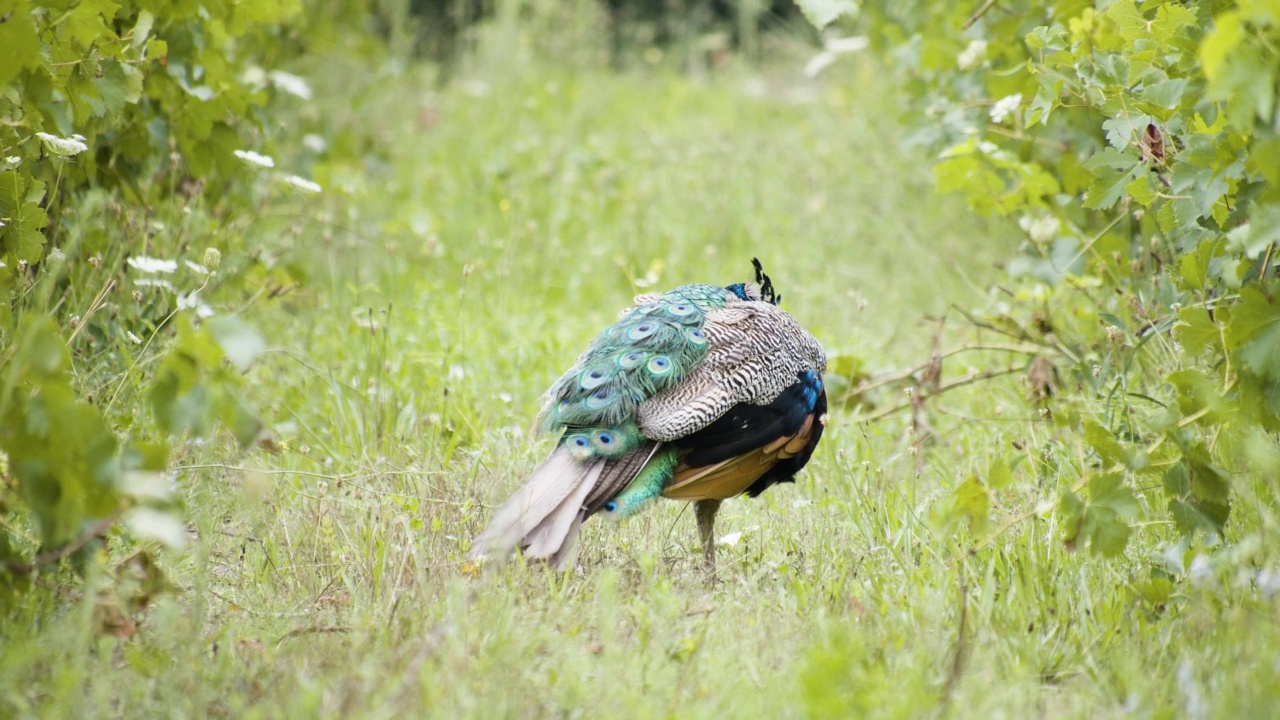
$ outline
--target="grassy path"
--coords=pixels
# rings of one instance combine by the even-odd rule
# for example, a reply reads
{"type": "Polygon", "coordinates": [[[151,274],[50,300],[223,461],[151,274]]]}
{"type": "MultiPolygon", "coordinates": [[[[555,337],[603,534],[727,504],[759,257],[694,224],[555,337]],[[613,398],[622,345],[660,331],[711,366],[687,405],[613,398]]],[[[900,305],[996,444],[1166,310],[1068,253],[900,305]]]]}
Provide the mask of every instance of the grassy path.
{"type": "MultiPolygon", "coordinates": [[[[1109,564],[1067,553],[1053,520],[1029,516],[1039,502],[1056,497],[1056,465],[1027,459],[994,515],[1011,528],[969,557],[941,508],[954,487],[1019,441],[1032,449],[1051,446],[1050,432],[1026,406],[1015,383],[978,391],[935,418],[946,442],[915,453],[904,421],[858,424],[851,408],[838,410],[818,455],[796,485],[725,505],[718,530],[742,537],[721,550],[723,584],[713,593],[702,587],[692,512],[671,502],[625,525],[588,524],[577,570],[562,576],[514,565],[486,577],[469,576],[460,561],[480,523],[547,450],[528,435],[541,392],[640,288],[746,279],[751,256],[762,258],[796,316],[837,356],[836,371],[903,369],[929,356],[934,331],[923,316],[988,302],[980,291],[1015,240],[934,195],[920,157],[901,149],[875,71],[853,69],[843,91],[783,77],[690,79],[523,70],[462,80],[439,93],[413,76],[364,77],[341,67],[321,78],[320,102],[298,121],[322,132],[339,158],[312,168],[332,199],[301,216],[261,220],[265,246],[303,287],[257,308],[255,320],[276,348],[255,372],[256,399],[271,421],[281,451],[229,461],[215,449],[189,448],[181,475],[196,540],[170,570],[179,590],[159,599],[135,640],[91,639],[91,610],[59,616],[22,650],[44,660],[38,668],[0,670],[0,692],[40,704],[50,716],[197,717],[915,717],[948,714],[982,717],[1176,716],[1205,704],[1223,717],[1260,716],[1275,698],[1276,609],[1238,589],[1188,590],[1167,601],[1146,579],[1151,552],[1109,564]]],[[[1068,462],[1080,462],[1080,448],[1055,448],[1068,462]]]]}

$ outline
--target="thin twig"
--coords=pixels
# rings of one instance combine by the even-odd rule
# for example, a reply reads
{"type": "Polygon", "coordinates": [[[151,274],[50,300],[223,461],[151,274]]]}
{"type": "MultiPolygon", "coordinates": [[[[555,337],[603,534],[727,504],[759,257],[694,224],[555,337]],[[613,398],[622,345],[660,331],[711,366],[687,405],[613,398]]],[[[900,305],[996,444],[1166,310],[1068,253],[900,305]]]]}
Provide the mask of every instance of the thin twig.
{"type": "Polygon", "coordinates": [[[311,634],[342,634],[352,632],[352,628],[348,626],[310,626],[312,627],[297,628],[286,633],[277,641],[278,644],[290,639],[311,634]]]}
{"type": "Polygon", "coordinates": [[[964,21],[961,29],[968,29],[974,24],[987,12],[995,5],[997,0],[986,0],[977,10],[964,21]]]}
{"type": "Polygon", "coordinates": [[[76,338],[85,327],[94,314],[105,305],[106,296],[117,286],[117,279],[113,279],[103,287],[95,297],[86,313],[79,321],[66,343],[68,347],[74,342],[76,338]]]}
{"type": "Polygon", "coordinates": [[[968,652],[967,633],[967,584],[961,579],[960,586],[960,596],[959,619],[955,647],[950,668],[943,689],[943,706],[949,705],[956,685],[963,671],[968,652]]]}
{"type": "Polygon", "coordinates": [[[80,550],[93,540],[101,536],[115,524],[120,516],[118,512],[100,520],[72,543],[36,556],[30,563],[18,563],[11,561],[0,562],[0,568],[14,575],[23,576],[29,575],[41,567],[58,562],[80,550]]]}
{"type": "MultiPolygon", "coordinates": [[[[1022,371],[1024,368],[1013,367],[1005,369],[987,371],[973,374],[967,377],[942,386],[935,391],[922,396],[922,399],[930,399],[941,395],[947,392],[972,383],[1022,371]]],[[[912,407],[914,402],[909,401],[875,413],[860,419],[860,422],[874,422],[893,414],[912,407]]]]}

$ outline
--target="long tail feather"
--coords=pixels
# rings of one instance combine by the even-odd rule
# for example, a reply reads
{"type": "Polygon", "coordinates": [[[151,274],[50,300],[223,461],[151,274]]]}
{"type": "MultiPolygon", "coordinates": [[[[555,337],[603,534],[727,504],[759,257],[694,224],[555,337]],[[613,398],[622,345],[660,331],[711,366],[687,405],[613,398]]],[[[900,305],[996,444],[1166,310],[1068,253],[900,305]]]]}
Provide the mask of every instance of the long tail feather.
{"type": "Polygon", "coordinates": [[[468,556],[472,559],[505,556],[519,545],[528,545],[534,538],[530,535],[551,518],[551,524],[561,535],[553,544],[550,533],[540,547],[551,547],[550,554],[556,551],[568,532],[569,522],[578,509],[568,514],[568,520],[563,520],[558,512],[570,507],[574,497],[580,502],[590,490],[591,484],[585,482],[592,470],[598,478],[599,470],[592,467],[600,463],[583,463],[572,456],[566,447],[557,448],[520,489],[496,512],[487,527],[476,539],[468,556]]]}

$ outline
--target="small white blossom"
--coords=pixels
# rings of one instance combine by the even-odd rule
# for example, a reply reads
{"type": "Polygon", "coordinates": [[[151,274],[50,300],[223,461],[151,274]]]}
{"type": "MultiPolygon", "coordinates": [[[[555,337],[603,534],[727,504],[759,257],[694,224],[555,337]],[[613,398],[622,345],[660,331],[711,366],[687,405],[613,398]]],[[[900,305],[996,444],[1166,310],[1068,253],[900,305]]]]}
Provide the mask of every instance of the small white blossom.
{"type": "Polygon", "coordinates": [[[177,302],[177,306],[179,310],[194,309],[198,317],[203,318],[207,318],[212,316],[214,312],[208,305],[204,304],[199,301],[198,292],[192,291],[191,293],[183,295],[178,295],[177,302]]]}
{"type": "Polygon", "coordinates": [[[827,51],[839,54],[858,52],[866,49],[869,45],[869,39],[865,36],[852,36],[850,37],[828,39],[824,41],[824,46],[827,51]]]}
{"type": "Polygon", "coordinates": [[[327,148],[327,143],[323,136],[315,133],[308,133],[302,137],[302,146],[313,153],[323,153],[327,148]]]}
{"type": "Polygon", "coordinates": [[[40,139],[45,149],[51,154],[63,157],[70,157],[86,151],[89,149],[82,136],[77,134],[69,138],[63,138],[39,131],[35,136],[40,139]]]}
{"type": "Polygon", "coordinates": [[[9,156],[4,159],[4,163],[6,167],[10,168],[14,168],[18,167],[21,163],[22,159],[20,156],[9,156]]]}
{"type": "Polygon", "coordinates": [[[172,284],[168,281],[163,279],[149,278],[141,278],[133,280],[136,287],[158,287],[176,292],[176,290],[172,284]]]}
{"type": "Polygon", "coordinates": [[[265,86],[267,79],[267,73],[261,67],[254,65],[246,69],[240,76],[240,82],[245,85],[255,89],[265,86]]]}
{"type": "Polygon", "coordinates": [[[961,70],[968,70],[981,64],[986,59],[987,42],[984,40],[973,40],[969,44],[957,57],[957,64],[961,70]]]}
{"type": "Polygon", "coordinates": [[[164,273],[169,274],[175,272],[178,266],[176,261],[154,258],[143,256],[134,256],[128,258],[127,262],[131,266],[141,272],[148,273],[164,273]]]}
{"type": "Polygon", "coordinates": [[[460,365],[454,364],[449,367],[447,375],[448,379],[452,381],[462,381],[465,377],[465,369],[460,365]]]}
{"type": "Polygon", "coordinates": [[[248,164],[264,168],[273,168],[275,165],[273,158],[258,153],[253,151],[240,150],[236,150],[232,152],[236,157],[248,164]]]}
{"type": "Polygon", "coordinates": [[[206,275],[211,272],[204,266],[189,260],[185,260],[184,263],[190,270],[197,273],[206,275]]]}
{"type": "Polygon", "coordinates": [[[1022,99],[1021,93],[1016,93],[1000,99],[993,106],[989,112],[990,117],[993,122],[1000,123],[1020,106],[1022,99]]]}
{"type": "Polygon", "coordinates": [[[1262,570],[1258,573],[1256,581],[1259,589],[1265,597],[1270,597],[1276,594],[1280,593],[1280,567],[1275,568],[1267,568],[1262,570]]]}
{"type": "Polygon", "coordinates": [[[824,51],[814,56],[808,63],[803,70],[803,74],[808,78],[814,78],[827,68],[836,62],[836,54],[829,51],[824,51]]]}
{"type": "Polygon", "coordinates": [[[280,70],[274,70],[267,74],[274,86],[287,93],[309,101],[312,97],[312,90],[304,79],[296,75],[280,70]]]}
{"type": "Polygon", "coordinates": [[[1061,227],[1061,222],[1057,217],[1050,215],[1045,215],[1034,220],[1029,216],[1025,216],[1019,220],[1019,225],[1036,243],[1045,243],[1056,238],[1061,227]]]}
{"type": "Polygon", "coordinates": [[[1208,558],[1205,554],[1201,553],[1196,555],[1189,567],[1187,573],[1188,578],[1194,585],[1204,585],[1212,581],[1214,574],[1212,566],[1208,558]]]}
{"type": "Polygon", "coordinates": [[[282,182],[295,188],[312,193],[319,193],[324,189],[318,184],[313,181],[291,174],[286,174],[281,177],[282,182]]]}
{"type": "Polygon", "coordinates": [[[743,532],[737,531],[724,535],[717,540],[717,544],[733,547],[737,545],[743,535],[743,532]]]}
{"type": "Polygon", "coordinates": [[[126,331],[126,335],[129,340],[135,344],[138,345],[142,344],[143,342],[141,338],[131,331],[126,331]]]}

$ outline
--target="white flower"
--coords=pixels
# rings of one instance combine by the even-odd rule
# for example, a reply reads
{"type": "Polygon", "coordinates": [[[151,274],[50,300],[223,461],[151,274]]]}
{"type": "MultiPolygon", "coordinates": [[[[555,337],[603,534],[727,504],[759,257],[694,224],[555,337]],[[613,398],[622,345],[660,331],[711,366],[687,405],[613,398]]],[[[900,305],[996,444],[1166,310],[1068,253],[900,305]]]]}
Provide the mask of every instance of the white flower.
{"type": "Polygon", "coordinates": [[[743,532],[737,531],[724,535],[717,540],[717,544],[733,547],[738,543],[743,535],[743,532]]]}
{"type": "Polygon", "coordinates": [[[126,335],[129,340],[135,344],[139,346],[143,342],[141,338],[131,331],[126,331],[126,335]]]}
{"type": "Polygon", "coordinates": [[[89,149],[82,135],[74,135],[70,138],[63,138],[39,131],[35,136],[40,139],[45,149],[51,154],[63,157],[68,157],[76,155],[89,149]]]}
{"type": "Polygon", "coordinates": [[[264,86],[267,80],[267,73],[260,67],[255,65],[248,68],[241,75],[240,80],[243,84],[258,88],[264,86]]]}
{"type": "Polygon", "coordinates": [[[21,163],[22,159],[20,156],[9,156],[4,159],[4,163],[6,167],[10,168],[14,168],[18,167],[21,163]]]}
{"type": "Polygon", "coordinates": [[[178,266],[176,261],[154,258],[143,256],[134,256],[127,259],[128,264],[141,272],[148,273],[172,273],[176,270],[178,266]]]}
{"type": "Polygon", "coordinates": [[[851,36],[853,37],[837,38],[828,39],[824,41],[824,47],[827,51],[839,54],[857,52],[864,50],[869,46],[869,39],[865,36],[851,36]]]}
{"type": "Polygon", "coordinates": [[[305,100],[310,100],[312,96],[312,90],[304,79],[296,75],[280,70],[273,70],[268,75],[273,85],[282,91],[305,100]]]}
{"type": "Polygon", "coordinates": [[[314,153],[323,153],[327,148],[327,143],[323,136],[315,133],[308,133],[302,137],[302,145],[308,150],[314,153]]]}
{"type": "Polygon", "coordinates": [[[193,291],[185,295],[179,294],[177,300],[177,305],[179,310],[194,309],[198,317],[203,318],[207,318],[212,316],[215,312],[210,307],[200,302],[197,291],[193,291]]]}
{"type": "Polygon", "coordinates": [[[990,117],[993,122],[1000,123],[1020,106],[1022,100],[1022,96],[1019,92],[1000,99],[993,106],[989,112],[990,117]]]}
{"type": "Polygon", "coordinates": [[[1187,575],[1192,584],[1199,585],[1204,585],[1210,582],[1214,576],[1214,572],[1211,564],[1207,556],[1204,553],[1196,555],[1187,571],[1187,575]]]}
{"type": "Polygon", "coordinates": [[[1056,217],[1049,214],[1033,220],[1030,216],[1023,216],[1018,222],[1021,229],[1029,235],[1032,240],[1038,243],[1045,243],[1056,238],[1061,227],[1061,221],[1056,217]]]}
{"type": "Polygon", "coordinates": [[[1257,576],[1257,584],[1264,597],[1270,597],[1280,592],[1280,568],[1267,568],[1260,571],[1257,576]]]}
{"type": "Polygon", "coordinates": [[[461,365],[451,364],[447,374],[448,379],[452,381],[462,381],[465,377],[465,370],[461,365]]]}
{"type": "Polygon", "coordinates": [[[264,168],[273,168],[275,165],[273,158],[258,153],[253,151],[236,150],[232,152],[236,157],[248,164],[264,168]]]}
{"type": "Polygon", "coordinates": [[[969,44],[957,57],[957,64],[961,70],[967,70],[979,65],[985,60],[987,47],[987,42],[984,40],[973,40],[969,44]]]}
{"type": "Polygon", "coordinates": [[[307,192],[316,193],[322,192],[322,187],[318,184],[310,180],[291,174],[286,174],[281,177],[282,182],[293,187],[307,192]]]}
{"type": "Polygon", "coordinates": [[[206,275],[210,273],[209,269],[204,266],[189,260],[185,260],[184,263],[190,270],[197,273],[206,275]]]}
{"type": "Polygon", "coordinates": [[[808,63],[803,70],[804,77],[814,78],[824,70],[836,62],[836,54],[829,51],[824,51],[814,56],[808,63]]]}

